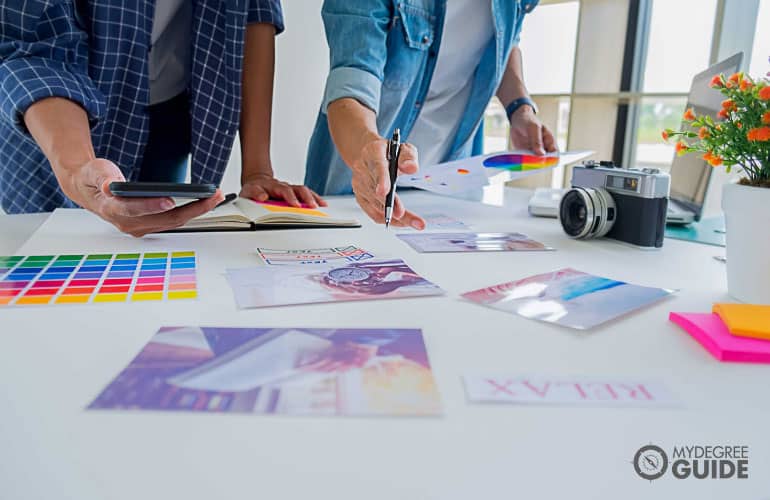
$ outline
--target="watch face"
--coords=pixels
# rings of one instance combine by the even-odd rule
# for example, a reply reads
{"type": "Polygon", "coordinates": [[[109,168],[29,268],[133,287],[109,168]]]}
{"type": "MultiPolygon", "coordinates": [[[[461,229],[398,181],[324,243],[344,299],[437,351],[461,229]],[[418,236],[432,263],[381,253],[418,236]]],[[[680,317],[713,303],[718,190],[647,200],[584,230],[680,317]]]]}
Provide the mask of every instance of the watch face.
{"type": "Polygon", "coordinates": [[[367,269],[352,268],[340,268],[329,271],[329,278],[338,283],[352,283],[365,280],[370,277],[370,273],[367,269]]]}

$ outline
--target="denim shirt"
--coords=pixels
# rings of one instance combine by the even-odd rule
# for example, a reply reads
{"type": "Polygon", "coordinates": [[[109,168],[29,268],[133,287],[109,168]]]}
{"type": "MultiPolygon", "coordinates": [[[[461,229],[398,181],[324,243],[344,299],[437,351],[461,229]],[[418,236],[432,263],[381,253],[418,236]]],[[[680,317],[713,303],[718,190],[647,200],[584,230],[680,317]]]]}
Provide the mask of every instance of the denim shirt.
{"type": "MultiPolygon", "coordinates": [[[[308,150],[305,182],[311,188],[324,195],[350,194],[352,173],[342,160],[331,138],[326,112],[329,103],[342,98],[354,98],[376,113],[378,133],[388,138],[396,127],[401,129],[402,137],[408,138],[428,92],[443,33],[446,0],[325,0],[322,12],[330,54],[330,72],[327,79],[325,93],[308,150]]],[[[499,86],[512,48],[517,45],[524,16],[535,8],[539,0],[490,0],[494,24],[494,37],[484,51],[474,77],[469,101],[445,161],[481,153],[481,123],[485,109],[499,86]]]]}

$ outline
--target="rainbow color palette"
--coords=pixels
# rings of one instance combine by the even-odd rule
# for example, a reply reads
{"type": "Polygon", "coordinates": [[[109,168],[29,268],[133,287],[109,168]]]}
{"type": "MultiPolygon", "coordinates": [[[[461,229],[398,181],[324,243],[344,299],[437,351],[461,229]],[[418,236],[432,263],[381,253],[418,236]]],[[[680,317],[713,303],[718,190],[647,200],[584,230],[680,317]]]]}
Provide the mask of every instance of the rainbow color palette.
{"type": "Polygon", "coordinates": [[[194,251],[140,253],[19,256],[0,256],[0,307],[17,306],[154,301],[197,298],[196,256],[194,251]]]}
{"type": "Polygon", "coordinates": [[[493,168],[506,170],[515,172],[541,169],[555,166],[559,164],[559,155],[545,156],[538,156],[525,154],[507,153],[505,154],[494,155],[484,159],[483,164],[485,168],[493,168]]]}

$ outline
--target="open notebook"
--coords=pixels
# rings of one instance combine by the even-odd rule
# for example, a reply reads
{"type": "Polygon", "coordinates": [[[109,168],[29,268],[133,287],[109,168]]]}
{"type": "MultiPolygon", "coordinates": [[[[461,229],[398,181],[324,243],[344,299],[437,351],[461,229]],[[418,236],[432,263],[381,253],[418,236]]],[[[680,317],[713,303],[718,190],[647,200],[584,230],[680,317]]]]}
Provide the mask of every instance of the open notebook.
{"type": "Polygon", "coordinates": [[[243,198],[238,198],[232,202],[219,207],[204,215],[191,220],[185,225],[170,232],[217,231],[248,231],[282,229],[317,228],[349,228],[360,227],[360,222],[354,219],[342,219],[331,216],[322,209],[302,208],[292,207],[283,202],[276,201],[258,202],[243,198]]]}

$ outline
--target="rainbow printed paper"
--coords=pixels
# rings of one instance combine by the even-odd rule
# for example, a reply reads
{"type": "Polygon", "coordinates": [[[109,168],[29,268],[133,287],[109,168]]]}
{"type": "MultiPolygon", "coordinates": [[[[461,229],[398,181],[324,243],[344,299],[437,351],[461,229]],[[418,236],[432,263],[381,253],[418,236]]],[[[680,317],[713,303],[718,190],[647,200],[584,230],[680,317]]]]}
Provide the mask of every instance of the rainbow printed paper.
{"type": "Polygon", "coordinates": [[[197,298],[196,257],[193,251],[174,252],[162,252],[82,255],[0,256],[0,306],[18,306],[151,301],[197,298]]]}
{"type": "Polygon", "coordinates": [[[507,153],[488,157],[483,162],[484,167],[500,169],[517,172],[518,171],[525,171],[551,167],[559,164],[559,155],[545,156],[538,156],[525,154],[507,153]]]}

